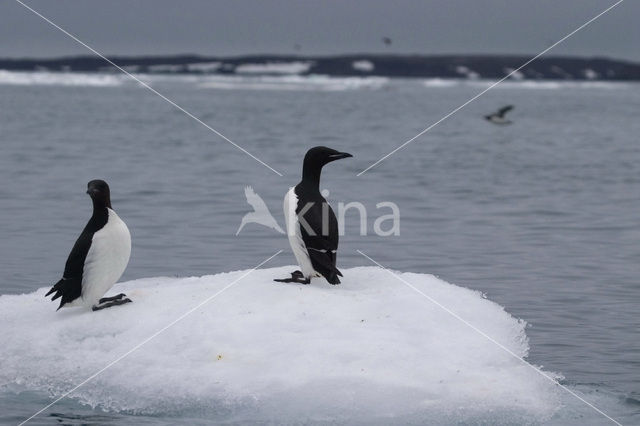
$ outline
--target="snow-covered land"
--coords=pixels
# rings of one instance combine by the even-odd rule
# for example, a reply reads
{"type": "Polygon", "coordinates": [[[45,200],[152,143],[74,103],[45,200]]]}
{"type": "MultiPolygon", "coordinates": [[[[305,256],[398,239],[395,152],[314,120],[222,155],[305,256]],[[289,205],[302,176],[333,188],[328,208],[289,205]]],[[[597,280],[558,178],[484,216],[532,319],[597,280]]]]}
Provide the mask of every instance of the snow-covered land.
{"type": "Polygon", "coordinates": [[[122,81],[122,76],[109,74],[105,74],[66,72],[66,73],[42,71],[34,72],[8,71],[0,69],[0,85],[18,85],[22,86],[41,85],[81,86],[93,86],[102,87],[119,86],[122,81]]]}
{"type": "MultiPolygon", "coordinates": [[[[287,277],[294,267],[256,270],[77,390],[72,396],[85,404],[113,411],[167,414],[187,411],[201,413],[207,420],[296,422],[405,423],[535,423],[549,418],[561,406],[558,387],[381,269],[368,266],[344,270],[343,285],[333,286],[318,278],[309,286],[272,282],[273,278],[287,277]]],[[[146,278],[119,284],[110,293],[124,292],[135,302],[97,312],[75,308],[56,310],[57,304],[44,299],[45,287],[31,294],[0,296],[0,385],[4,391],[37,390],[57,397],[245,274],[246,270],[200,277],[180,278],[146,278]]],[[[525,325],[479,293],[444,282],[432,275],[402,273],[401,277],[520,356],[528,355],[525,325]]]]}
{"type": "Polygon", "coordinates": [[[360,60],[356,61],[353,61],[352,65],[354,69],[363,72],[372,72],[375,68],[374,64],[371,61],[367,60],[360,60]]]}
{"type": "Polygon", "coordinates": [[[239,65],[235,67],[235,72],[240,74],[293,74],[307,73],[313,62],[294,61],[296,62],[280,62],[258,63],[247,63],[239,65]]]}
{"type": "Polygon", "coordinates": [[[287,91],[325,91],[330,92],[356,90],[376,90],[388,84],[389,79],[378,77],[331,77],[318,75],[308,76],[291,75],[271,76],[252,76],[248,75],[244,76],[237,75],[229,76],[217,76],[213,75],[206,78],[198,85],[203,88],[214,89],[237,90],[264,90],[287,91]]]}

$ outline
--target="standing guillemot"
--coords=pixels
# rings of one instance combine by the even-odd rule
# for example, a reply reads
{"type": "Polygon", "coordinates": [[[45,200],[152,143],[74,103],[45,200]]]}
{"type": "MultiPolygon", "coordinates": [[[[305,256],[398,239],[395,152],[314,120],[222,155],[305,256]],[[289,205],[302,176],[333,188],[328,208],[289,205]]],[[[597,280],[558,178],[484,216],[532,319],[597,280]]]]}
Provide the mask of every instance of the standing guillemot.
{"type": "Polygon", "coordinates": [[[72,249],[66,262],[63,278],[55,284],[45,296],[55,293],[52,300],[61,299],[59,309],[63,307],[82,306],[87,307],[91,306],[94,311],[113,306],[131,302],[124,294],[103,298],[102,297],[118,280],[126,268],[130,257],[131,247],[131,239],[129,231],[126,225],[112,209],[110,198],[110,190],[108,184],[101,180],[93,180],[88,183],[87,193],[91,196],[93,204],[93,214],[72,249]]]}
{"type": "Polygon", "coordinates": [[[491,114],[484,117],[487,120],[495,124],[499,124],[504,125],[513,123],[511,121],[505,118],[505,114],[514,108],[513,105],[508,105],[491,114]]]}
{"type": "Polygon", "coordinates": [[[338,276],[342,276],[341,272],[336,268],[336,254],[339,240],[337,220],[335,214],[326,200],[320,193],[319,184],[322,167],[332,161],[353,156],[350,154],[341,152],[325,147],[320,146],[309,149],[304,158],[302,179],[299,184],[288,191],[284,200],[284,210],[288,236],[291,247],[301,270],[293,272],[290,278],[274,280],[280,282],[295,282],[305,284],[309,284],[312,277],[322,276],[330,283],[335,285],[340,283],[338,276]]]}

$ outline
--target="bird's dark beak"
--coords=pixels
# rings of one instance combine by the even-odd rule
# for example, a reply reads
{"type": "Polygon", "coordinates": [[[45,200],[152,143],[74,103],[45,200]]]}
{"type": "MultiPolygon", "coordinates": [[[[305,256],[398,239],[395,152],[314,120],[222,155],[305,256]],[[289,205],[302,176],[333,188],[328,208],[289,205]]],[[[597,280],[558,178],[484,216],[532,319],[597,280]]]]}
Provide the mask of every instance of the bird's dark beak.
{"type": "Polygon", "coordinates": [[[346,158],[353,157],[351,154],[342,152],[342,153],[333,154],[329,156],[330,161],[338,160],[341,159],[346,158]]]}

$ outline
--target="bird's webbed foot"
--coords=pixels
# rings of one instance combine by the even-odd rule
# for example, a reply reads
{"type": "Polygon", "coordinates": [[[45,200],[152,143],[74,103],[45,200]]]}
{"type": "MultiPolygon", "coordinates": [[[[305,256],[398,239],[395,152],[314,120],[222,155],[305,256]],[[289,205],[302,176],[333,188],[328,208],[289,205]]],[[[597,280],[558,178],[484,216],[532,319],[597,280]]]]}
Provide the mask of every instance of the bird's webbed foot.
{"type": "Polygon", "coordinates": [[[111,298],[106,298],[100,299],[99,303],[91,308],[94,311],[102,310],[103,309],[132,302],[133,301],[123,295],[119,295],[111,298]],[[108,299],[107,301],[103,302],[104,299],[108,299]]]}
{"type": "Polygon", "coordinates": [[[305,278],[303,273],[300,271],[293,271],[295,272],[291,273],[291,278],[279,279],[274,279],[274,281],[279,282],[287,283],[291,283],[310,284],[311,280],[310,278],[305,278]]]}
{"type": "Polygon", "coordinates": [[[122,293],[112,297],[105,297],[100,299],[98,303],[98,304],[102,304],[108,302],[119,300],[126,297],[126,295],[122,293]]]}

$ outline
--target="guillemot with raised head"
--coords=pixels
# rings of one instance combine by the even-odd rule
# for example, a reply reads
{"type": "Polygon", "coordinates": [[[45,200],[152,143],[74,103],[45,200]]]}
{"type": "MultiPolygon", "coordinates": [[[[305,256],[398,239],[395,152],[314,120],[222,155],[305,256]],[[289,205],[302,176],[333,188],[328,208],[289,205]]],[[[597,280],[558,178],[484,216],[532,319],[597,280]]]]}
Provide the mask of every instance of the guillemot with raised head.
{"type": "Polygon", "coordinates": [[[110,198],[110,190],[108,184],[102,180],[93,180],[88,183],[87,193],[91,196],[93,204],[93,214],[73,247],[67,259],[62,279],[57,282],[45,296],[55,293],[52,300],[61,299],[58,309],[65,307],[79,306],[92,307],[93,311],[131,302],[123,293],[113,297],[102,297],[118,280],[126,268],[130,257],[131,247],[131,239],[129,231],[126,225],[112,209],[110,198]]]}
{"type": "Polygon", "coordinates": [[[336,257],[339,239],[337,219],[329,204],[320,192],[319,185],[322,167],[328,163],[339,159],[351,157],[353,155],[322,146],[309,149],[304,158],[302,179],[300,183],[288,191],[284,200],[284,210],[288,236],[291,247],[301,270],[292,273],[290,278],[274,280],[280,282],[295,282],[303,284],[310,284],[311,278],[323,276],[330,284],[339,284],[341,273],[336,266],[336,257]]]}

